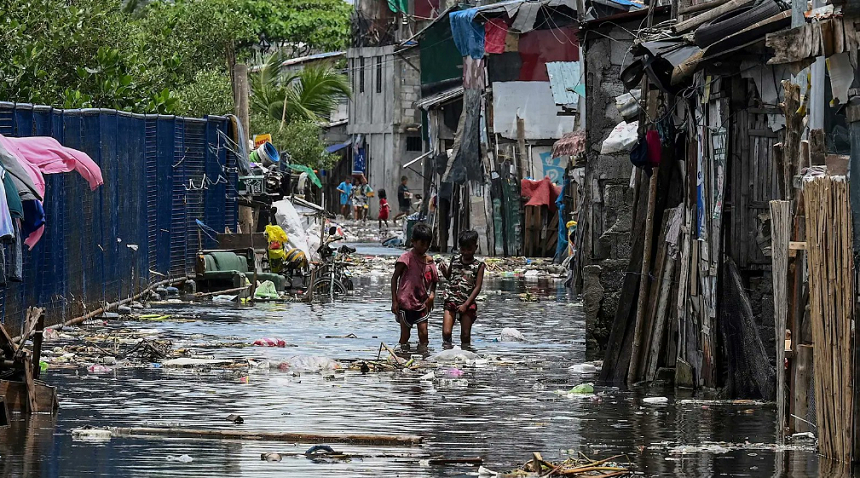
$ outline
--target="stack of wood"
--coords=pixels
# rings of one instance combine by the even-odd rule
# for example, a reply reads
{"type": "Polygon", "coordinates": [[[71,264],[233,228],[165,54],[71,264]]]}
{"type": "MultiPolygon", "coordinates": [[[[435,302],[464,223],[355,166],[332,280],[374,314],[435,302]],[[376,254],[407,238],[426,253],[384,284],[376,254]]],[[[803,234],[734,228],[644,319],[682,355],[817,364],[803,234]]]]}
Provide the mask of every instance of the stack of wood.
{"type": "Polygon", "coordinates": [[[622,458],[627,458],[622,454],[599,460],[594,460],[583,455],[579,458],[571,458],[559,463],[555,463],[544,460],[540,453],[535,452],[531,460],[524,464],[521,471],[515,471],[508,475],[517,476],[523,472],[536,473],[543,477],[575,476],[586,477],[601,477],[605,478],[612,477],[630,476],[633,472],[624,464],[618,462],[622,458]]]}
{"type": "Polygon", "coordinates": [[[555,253],[558,241],[559,219],[558,211],[550,211],[549,207],[545,206],[524,206],[525,224],[525,232],[523,240],[524,254],[529,257],[553,257],[555,253]]]}
{"type": "Polygon", "coordinates": [[[851,461],[853,445],[853,383],[854,303],[855,299],[854,280],[854,261],[852,249],[852,224],[847,180],[843,177],[824,176],[805,180],[803,189],[806,211],[806,226],[812,339],[814,347],[813,357],[817,430],[820,453],[826,457],[847,463],[851,461]]]}
{"type": "Polygon", "coordinates": [[[40,373],[40,359],[45,319],[44,309],[30,307],[27,312],[23,333],[14,340],[0,324],[0,350],[3,354],[3,359],[0,365],[0,395],[10,411],[33,413],[55,413],[58,408],[56,389],[38,380],[40,373]],[[32,337],[33,347],[32,351],[26,349],[23,344],[32,337]]]}

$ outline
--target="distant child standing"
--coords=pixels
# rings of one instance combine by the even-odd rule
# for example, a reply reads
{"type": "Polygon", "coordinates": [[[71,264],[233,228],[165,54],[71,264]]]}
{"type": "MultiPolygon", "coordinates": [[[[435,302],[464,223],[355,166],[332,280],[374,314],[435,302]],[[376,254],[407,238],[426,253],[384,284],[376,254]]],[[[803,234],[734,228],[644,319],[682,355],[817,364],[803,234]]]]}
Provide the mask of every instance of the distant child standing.
{"type": "Polygon", "coordinates": [[[350,176],[346,176],[343,182],[337,186],[337,190],[340,194],[340,200],[341,212],[344,219],[348,217],[352,192],[352,179],[350,176]]]}
{"type": "Polygon", "coordinates": [[[399,213],[394,218],[395,226],[397,220],[408,215],[411,210],[411,201],[412,195],[408,187],[408,177],[402,175],[401,179],[401,183],[397,190],[399,213]]]}
{"type": "Polygon", "coordinates": [[[392,305],[391,309],[400,325],[400,344],[401,350],[408,350],[412,326],[417,326],[419,339],[419,350],[425,349],[429,343],[428,326],[428,320],[433,308],[436,286],[438,282],[438,272],[432,257],[426,254],[432,239],[432,232],[427,224],[416,224],[413,229],[411,238],[412,248],[400,256],[396,263],[391,282],[392,305]]]}
{"type": "Polygon", "coordinates": [[[387,194],[385,189],[380,189],[378,193],[379,197],[379,212],[378,217],[379,229],[382,230],[382,225],[384,221],[385,224],[385,229],[388,230],[388,220],[390,212],[390,206],[387,200],[387,194]]]}
{"type": "Polygon", "coordinates": [[[450,348],[452,344],[452,332],[455,318],[459,317],[461,328],[460,338],[463,345],[469,345],[471,341],[471,329],[476,317],[477,306],[475,301],[482,288],[483,277],[486,265],[475,257],[478,244],[478,233],[472,230],[462,231],[458,239],[460,254],[453,257],[449,266],[443,263],[439,266],[447,280],[444,297],[443,347],[450,348]]]}

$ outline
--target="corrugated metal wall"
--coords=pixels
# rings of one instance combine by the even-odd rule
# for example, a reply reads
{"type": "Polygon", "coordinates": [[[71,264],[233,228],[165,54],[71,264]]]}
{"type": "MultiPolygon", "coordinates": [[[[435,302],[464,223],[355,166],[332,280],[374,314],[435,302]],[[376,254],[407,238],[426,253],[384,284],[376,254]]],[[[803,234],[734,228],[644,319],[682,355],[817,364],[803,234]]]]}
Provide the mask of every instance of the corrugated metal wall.
{"type": "Polygon", "coordinates": [[[93,192],[76,172],[46,175],[45,207],[47,222],[45,234],[33,251],[24,253],[24,281],[0,289],[0,316],[14,336],[28,306],[46,307],[50,324],[72,318],[99,307],[101,303],[119,300],[146,286],[150,282],[192,271],[198,244],[196,218],[219,231],[229,228],[237,230],[236,158],[227,148],[219,132],[227,133],[229,123],[226,118],[211,116],[205,119],[133,114],[103,109],[63,110],[48,107],[0,102],[0,134],[11,136],[52,136],[64,145],[84,151],[101,167],[105,184],[93,192]]]}

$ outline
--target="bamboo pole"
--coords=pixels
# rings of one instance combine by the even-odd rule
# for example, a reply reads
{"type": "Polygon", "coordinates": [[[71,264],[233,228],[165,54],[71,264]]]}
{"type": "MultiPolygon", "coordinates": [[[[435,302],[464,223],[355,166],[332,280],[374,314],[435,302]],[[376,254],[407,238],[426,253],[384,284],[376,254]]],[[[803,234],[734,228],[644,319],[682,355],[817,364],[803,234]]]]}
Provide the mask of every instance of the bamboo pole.
{"type": "Polygon", "coordinates": [[[309,443],[337,443],[361,445],[398,446],[411,446],[420,445],[424,439],[420,436],[414,435],[358,435],[336,434],[322,434],[291,432],[276,432],[233,430],[231,429],[213,430],[172,427],[159,428],[149,427],[117,427],[109,429],[113,436],[125,437],[138,436],[160,436],[178,438],[224,439],[241,440],[274,441],[309,443]]]}
{"type": "Polygon", "coordinates": [[[775,319],[776,372],[777,380],[776,398],[777,404],[777,442],[782,444],[784,437],[784,430],[786,422],[785,403],[786,404],[784,359],[785,355],[785,332],[787,327],[788,307],[788,259],[792,217],[791,212],[790,202],[773,200],[770,204],[771,224],[771,249],[774,305],[775,319]]]}
{"type": "Polygon", "coordinates": [[[651,257],[653,238],[653,224],[656,200],[658,168],[654,168],[650,179],[648,207],[646,220],[642,264],[637,305],[633,343],[627,377],[627,385],[633,385],[637,375],[641,359],[640,351],[643,332],[642,328],[650,282],[648,279],[651,266],[651,257]]]}
{"type": "Polygon", "coordinates": [[[854,273],[851,224],[847,181],[843,178],[819,177],[804,182],[804,197],[806,209],[807,249],[809,261],[810,314],[813,343],[813,374],[815,386],[816,418],[820,453],[827,458],[846,463],[851,461],[853,445],[853,363],[854,273]]]}
{"type": "Polygon", "coordinates": [[[186,281],[189,277],[184,277],[180,278],[163,280],[152,284],[139,293],[131,297],[107,304],[100,308],[83,316],[71,319],[61,324],[62,327],[74,325],[78,324],[104,313],[110,310],[132,302],[137,300],[156,288],[169,284],[173,284],[186,281]]]}

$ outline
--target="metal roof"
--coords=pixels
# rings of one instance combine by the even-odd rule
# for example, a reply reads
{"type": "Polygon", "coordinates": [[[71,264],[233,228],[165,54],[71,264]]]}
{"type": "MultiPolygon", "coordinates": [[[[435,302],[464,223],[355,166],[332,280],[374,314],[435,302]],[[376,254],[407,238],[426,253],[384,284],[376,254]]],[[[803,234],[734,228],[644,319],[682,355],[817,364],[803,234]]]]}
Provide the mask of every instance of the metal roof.
{"type": "Polygon", "coordinates": [[[581,67],[580,62],[547,62],[546,67],[554,100],[557,105],[578,105],[580,95],[584,96],[585,92],[584,83],[582,82],[581,67]]]}
{"type": "Polygon", "coordinates": [[[457,87],[449,89],[419,100],[415,102],[415,107],[422,109],[429,109],[430,107],[439,105],[457,98],[463,95],[464,90],[463,86],[457,86],[457,87]]]}

